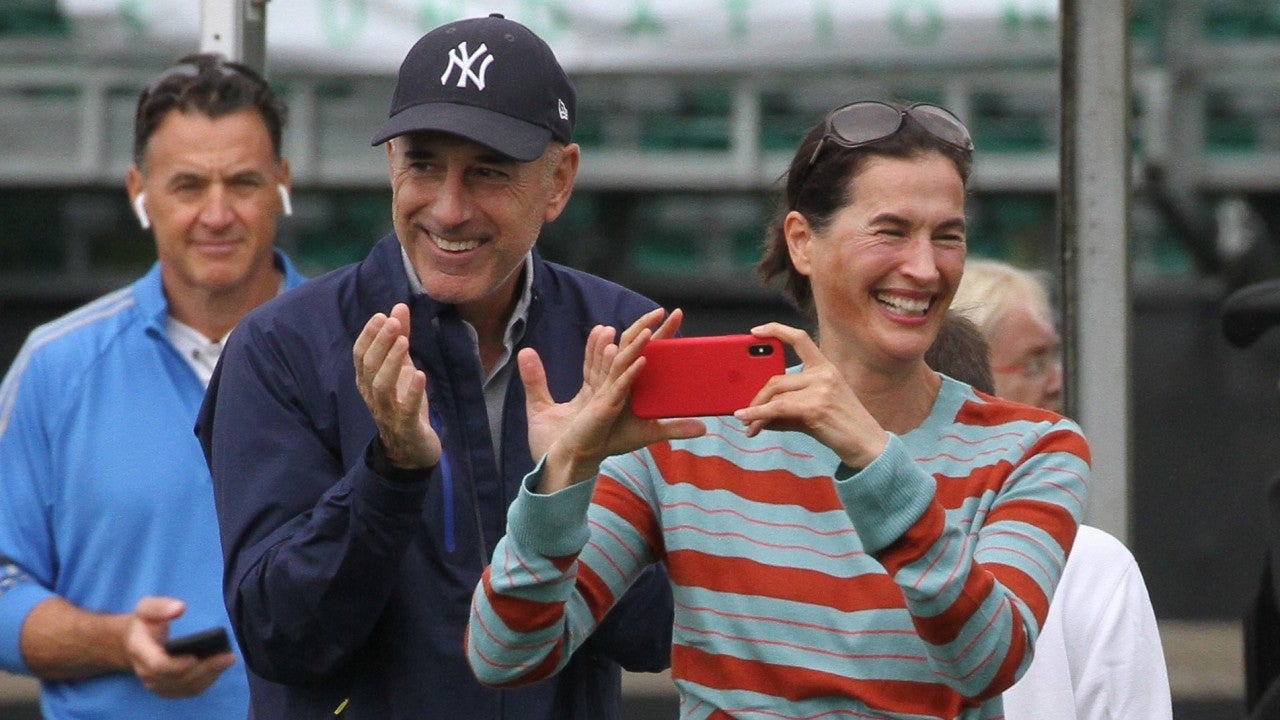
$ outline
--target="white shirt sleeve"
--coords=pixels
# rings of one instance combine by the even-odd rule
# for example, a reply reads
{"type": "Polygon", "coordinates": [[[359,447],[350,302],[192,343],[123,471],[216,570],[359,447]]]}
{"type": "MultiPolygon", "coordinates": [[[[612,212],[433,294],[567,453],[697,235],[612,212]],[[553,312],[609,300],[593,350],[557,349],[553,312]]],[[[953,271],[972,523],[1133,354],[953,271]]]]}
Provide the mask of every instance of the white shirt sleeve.
{"type": "Polygon", "coordinates": [[[1127,548],[1115,538],[1096,528],[1081,526],[1036,648],[1033,664],[1016,685],[1005,693],[1006,719],[1069,720],[1172,720],[1171,699],[1163,650],[1149,596],[1136,561],[1127,548]]]}

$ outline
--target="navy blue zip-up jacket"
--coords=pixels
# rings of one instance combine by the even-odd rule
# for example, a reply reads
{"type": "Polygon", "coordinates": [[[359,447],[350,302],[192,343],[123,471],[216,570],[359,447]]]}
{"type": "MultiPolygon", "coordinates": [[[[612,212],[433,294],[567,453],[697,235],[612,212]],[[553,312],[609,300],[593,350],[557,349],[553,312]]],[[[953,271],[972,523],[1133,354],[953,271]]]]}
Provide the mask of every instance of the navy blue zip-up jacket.
{"type": "MultiPolygon", "coordinates": [[[[533,463],[527,445],[523,384],[514,376],[506,394],[501,471],[493,456],[478,358],[455,307],[411,293],[395,234],[383,238],[365,260],[306,283],[255,310],[231,333],[196,426],[211,468],[225,563],[224,591],[231,622],[249,668],[253,717],[265,720],[330,717],[378,720],[607,720],[618,717],[620,663],[632,670],[661,670],[669,664],[672,606],[667,577],[661,571],[639,581],[562,673],[538,685],[499,690],[480,685],[466,664],[464,638],[471,595],[505,528],[506,509],[533,463]],[[439,466],[412,479],[383,477],[370,468],[369,453],[377,428],[355,384],[351,346],[369,317],[400,302],[410,303],[410,356],[427,375],[430,412],[446,452],[439,466]]],[[[534,347],[543,359],[552,396],[563,402],[579,390],[586,335],[596,323],[624,327],[655,305],[650,300],[608,281],[542,260],[534,253],[532,303],[521,347],[534,347]]]]}

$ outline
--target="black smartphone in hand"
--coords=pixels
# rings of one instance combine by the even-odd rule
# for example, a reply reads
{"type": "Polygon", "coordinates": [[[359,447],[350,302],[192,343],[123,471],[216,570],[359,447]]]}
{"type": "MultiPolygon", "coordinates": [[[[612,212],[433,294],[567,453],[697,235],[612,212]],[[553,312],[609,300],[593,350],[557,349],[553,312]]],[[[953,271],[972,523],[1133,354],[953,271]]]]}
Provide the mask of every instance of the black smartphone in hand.
{"type": "Polygon", "coordinates": [[[172,656],[186,655],[190,654],[202,659],[223,652],[230,651],[229,639],[226,630],[220,626],[202,631],[169,639],[164,646],[166,653],[172,656]]]}

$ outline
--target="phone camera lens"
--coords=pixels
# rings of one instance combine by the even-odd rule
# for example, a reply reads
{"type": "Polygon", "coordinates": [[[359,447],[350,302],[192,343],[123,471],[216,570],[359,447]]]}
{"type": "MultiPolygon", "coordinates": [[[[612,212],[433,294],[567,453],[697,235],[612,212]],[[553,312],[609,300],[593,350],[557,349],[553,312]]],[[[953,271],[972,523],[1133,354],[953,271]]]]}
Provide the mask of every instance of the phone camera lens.
{"type": "Polygon", "coordinates": [[[749,354],[753,356],[767,356],[773,354],[773,346],[766,344],[758,344],[749,346],[749,354]]]}

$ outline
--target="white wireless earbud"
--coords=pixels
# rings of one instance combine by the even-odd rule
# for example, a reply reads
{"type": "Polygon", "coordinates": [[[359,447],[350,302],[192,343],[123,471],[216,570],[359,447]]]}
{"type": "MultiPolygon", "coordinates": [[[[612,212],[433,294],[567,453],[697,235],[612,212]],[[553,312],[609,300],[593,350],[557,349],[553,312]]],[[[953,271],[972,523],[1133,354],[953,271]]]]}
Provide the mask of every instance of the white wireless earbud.
{"type": "Polygon", "coordinates": [[[281,182],[277,187],[281,202],[283,215],[287,216],[291,216],[293,213],[290,194],[289,190],[281,182]]]}
{"type": "Polygon", "coordinates": [[[151,224],[148,215],[144,206],[145,196],[145,192],[141,192],[134,198],[132,206],[135,214],[140,224],[141,228],[145,230],[150,228],[151,224]]]}

